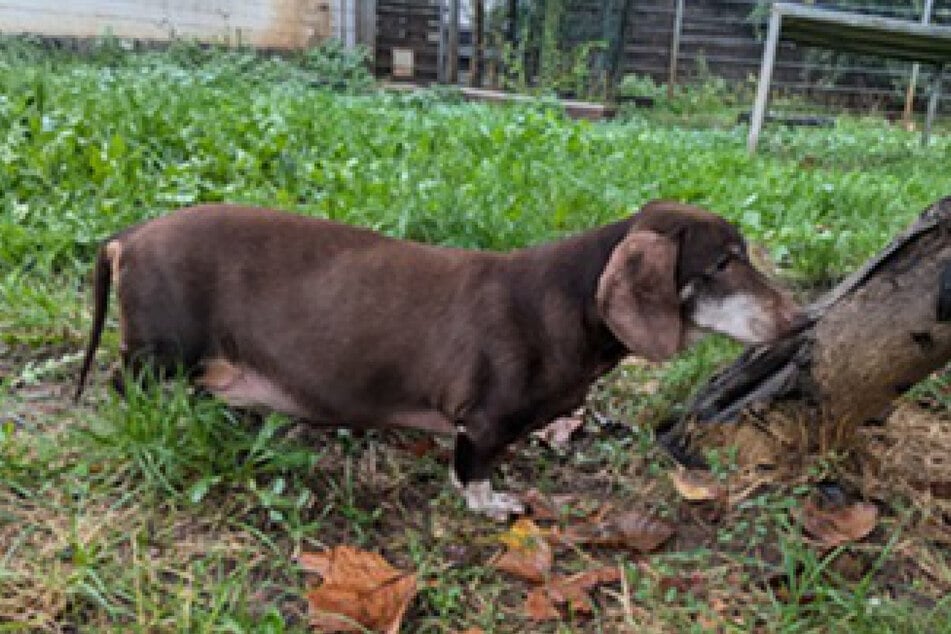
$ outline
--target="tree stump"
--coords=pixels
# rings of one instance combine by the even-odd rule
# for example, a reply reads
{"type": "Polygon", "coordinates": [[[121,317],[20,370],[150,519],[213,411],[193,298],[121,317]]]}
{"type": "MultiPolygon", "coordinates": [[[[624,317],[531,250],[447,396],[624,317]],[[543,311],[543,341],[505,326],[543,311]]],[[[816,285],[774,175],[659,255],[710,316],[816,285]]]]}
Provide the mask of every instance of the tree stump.
{"type": "Polygon", "coordinates": [[[748,349],[735,362],[713,376],[691,399],[684,415],[659,437],[661,442],[684,462],[698,462],[705,449],[731,444],[739,445],[740,464],[773,464],[792,453],[823,451],[849,444],[858,425],[885,419],[895,399],[951,359],[951,237],[951,196],[934,203],[902,234],[820,300],[808,307],[809,325],[797,333],[773,344],[748,349]]]}

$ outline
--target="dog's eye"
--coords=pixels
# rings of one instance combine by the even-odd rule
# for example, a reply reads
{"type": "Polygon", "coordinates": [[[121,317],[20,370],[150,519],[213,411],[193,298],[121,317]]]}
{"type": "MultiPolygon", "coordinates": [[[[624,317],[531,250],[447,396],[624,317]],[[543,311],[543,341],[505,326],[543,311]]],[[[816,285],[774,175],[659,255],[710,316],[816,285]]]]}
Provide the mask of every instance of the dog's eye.
{"type": "Polygon", "coordinates": [[[712,268],[712,272],[720,272],[724,270],[730,262],[731,258],[730,254],[724,254],[716,261],[712,268]]]}

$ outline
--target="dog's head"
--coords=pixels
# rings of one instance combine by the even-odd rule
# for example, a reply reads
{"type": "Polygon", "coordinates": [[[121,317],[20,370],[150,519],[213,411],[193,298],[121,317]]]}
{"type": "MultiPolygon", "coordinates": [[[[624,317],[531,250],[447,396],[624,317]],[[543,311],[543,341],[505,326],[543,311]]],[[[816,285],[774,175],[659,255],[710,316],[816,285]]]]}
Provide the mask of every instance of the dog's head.
{"type": "Polygon", "coordinates": [[[745,241],[737,229],[721,217],[697,207],[666,201],[654,201],[646,205],[634,216],[629,233],[614,250],[599,280],[597,298],[599,312],[611,331],[631,352],[653,360],[667,359],[706,332],[719,332],[747,344],[766,343],[790,332],[800,325],[802,318],[799,309],[785,293],[773,285],[750,262],[745,241]]]}

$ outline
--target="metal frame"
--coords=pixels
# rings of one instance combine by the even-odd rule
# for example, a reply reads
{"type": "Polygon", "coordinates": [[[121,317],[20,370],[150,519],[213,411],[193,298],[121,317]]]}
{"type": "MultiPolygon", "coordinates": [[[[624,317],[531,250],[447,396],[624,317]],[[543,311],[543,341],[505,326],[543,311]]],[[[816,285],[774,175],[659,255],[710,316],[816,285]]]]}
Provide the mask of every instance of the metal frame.
{"type": "MultiPolygon", "coordinates": [[[[903,121],[907,123],[911,120],[916,86],[919,70],[919,62],[914,62],[912,68],[906,95],[905,106],[903,112],[903,121]]],[[[922,11],[921,24],[929,24],[931,19],[933,7],[933,0],[925,0],[925,4],[922,11]]]]}
{"type": "Polygon", "coordinates": [[[928,62],[936,65],[921,143],[927,144],[939,100],[944,67],[951,62],[951,27],[928,25],[892,18],[824,9],[787,2],[777,2],[772,6],[755,101],[752,112],[747,146],[750,153],[755,152],[765,117],[770,83],[784,17],[794,26],[794,30],[787,29],[785,39],[828,48],[853,51],[915,61],[928,62]]]}
{"type": "Polygon", "coordinates": [[[684,8],[684,0],[676,0],[674,23],[672,31],[672,38],[670,48],[668,78],[668,86],[667,90],[669,99],[673,99],[675,86],[677,82],[677,72],[684,8]]]}

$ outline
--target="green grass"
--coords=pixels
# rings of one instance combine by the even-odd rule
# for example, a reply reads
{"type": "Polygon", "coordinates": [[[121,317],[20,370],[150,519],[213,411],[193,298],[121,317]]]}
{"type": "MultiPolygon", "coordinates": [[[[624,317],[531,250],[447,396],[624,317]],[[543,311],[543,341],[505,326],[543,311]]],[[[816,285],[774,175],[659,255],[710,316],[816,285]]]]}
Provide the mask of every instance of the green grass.
{"type": "MultiPolygon", "coordinates": [[[[108,39],[81,56],[8,39],[0,41],[0,630],[304,632],[302,579],[292,560],[297,551],[350,543],[377,550],[427,580],[408,617],[407,632],[445,632],[476,624],[491,632],[528,631],[519,616],[521,586],[485,565],[495,548],[495,525],[467,514],[446,481],[446,459],[407,452],[408,434],[301,430],[283,417],[245,417],[195,395],[180,380],[115,399],[100,372],[90,386],[91,403],[75,408],[66,397],[90,319],[88,278],[97,243],[114,231],[186,204],[223,200],[276,206],[374,228],[391,235],[465,247],[509,249],[540,242],[625,216],[651,198],[666,197],[708,206],[738,223],[752,240],[769,248],[779,274],[802,287],[822,287],[857,266],[933,200],[951,193],[951,138],[942,134],[926,149],[917,137],[874,119],[841,119],[832,130],[767,128],[759,155],[746,155],[745,127],[688,125],[710,96],[601,124],[569,121],[551,107],[500,107],[460,103],[448,90],[406,95],[377,93],[355,58],[335,48],[282,59],[178,45],[165,52],[130,54],[108,39]]],[[[672,463],[652,442],[652,426],[676,412],[695,385],[738,347],[712,339],[667,365],[623,367],[595,390],[591,409],[622,424],[619,433],[590,422],[585,439],[560,454],[525,442],[502,471],[509,488],[588,492],[667,515],[686,528],[667,552],[650,558],[651,575],[621,552],[589,555],[626,566],[629,613],[617,590],[600,594],[596,619],[537,631],[702,631],[696,614],[714,615],[714,599],[736,603],[725,631],[816,632],[943,631],[951,609],[936,593],[951,586],[948,550],[925,540],[919,551],[896,546],[913,524],[899,499],[882,501],[885,517],[874,542],[822,556],[803,543],[791,515],[820,472],[792,484],[772,483],[714,525],[696,521],[663,478],[672,463]],[[704,583],[683,593],[670,579],[700,570],[704,583]],[[859,574],[837,568],[849,558],[859,560],[859,574]],[[928,575],[913,566],[910,552],[928,563],[928,575]]],[[[109,328],[100,358],[115,357],[115,333],[109,328]]],[[[729,451],[717,458],[718,473],[734,475],[729,451]]],[[[947,407],[940,383],[923,389],[947,407]]],[[[566,567],[586,565],[576,552],[566,567]]]]}
{"type": "Polygon", "coordinates": [[[312,84],[306,72],[295,65],[236,63],[234,54],[193,66],[152,54],[116,66],[79,63],[68,59],[0,62],[0,129],[6,130],[1,146],[0,194],[3,207],[0,262],[73,273],[84,270],[99,239],[130,223],[192,202],[232,200],[271,204],[374,227],[395,235],[436,242],[490,248],[512,248],[620,217],[652,197],[670,197],[708,205],[740,223],[750,235],[777,249],[790,271],[807,276],[840,273],[855,265],[925,204],[946,193],[951,177],[935,167],[949,162],[951,146],[945,136],[923,151],[916,137],[880,123],[844,121],[836,130],[769,130],[765,152],[753,159],[746,156],[744,128],[702,131],[659,126],[642,116],[603,126],[565,120],[553,110],[448,104],[423,96],[342,95],[312,84]]]}

